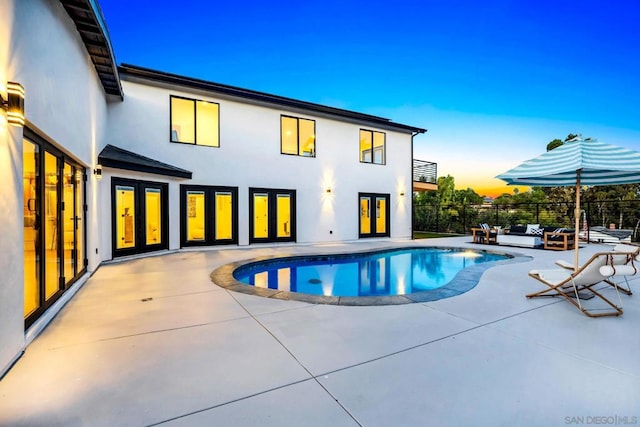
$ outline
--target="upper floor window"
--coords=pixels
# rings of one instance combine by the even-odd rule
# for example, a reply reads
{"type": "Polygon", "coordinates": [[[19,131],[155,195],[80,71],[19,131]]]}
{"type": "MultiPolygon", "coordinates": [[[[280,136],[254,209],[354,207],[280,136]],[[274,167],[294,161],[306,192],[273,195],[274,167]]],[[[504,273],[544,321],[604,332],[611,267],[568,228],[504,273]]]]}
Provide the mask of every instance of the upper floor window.
{"type": "Polygon", "coordinates": [[[182,143],[208,146],[219,147],[219,104],[210,102],[179,97],[170,96],[171,112],[171,130],[170,141],[182,143]]]}
{"type": "Polygon", "coordinates": [[[386,164],[385,143],[385,134],[386,133],[361,129],[360,132],[360,143],[359,147],[360,157],[360,162],[367,163],[382,164],[386,164]]]}
{"type": "Polygon", "coordinates": [[[290,154],[309,157],[315,157],[315,121],[311,120],[287,116],[282,115],[281,118],[281,154],[290,154]]]}

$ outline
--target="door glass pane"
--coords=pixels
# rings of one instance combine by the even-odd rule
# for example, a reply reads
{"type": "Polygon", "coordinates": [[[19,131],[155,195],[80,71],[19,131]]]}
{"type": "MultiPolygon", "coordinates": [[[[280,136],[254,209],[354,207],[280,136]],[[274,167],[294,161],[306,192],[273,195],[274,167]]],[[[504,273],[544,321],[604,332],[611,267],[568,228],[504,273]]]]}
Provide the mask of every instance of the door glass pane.
{"type": "Polygon", "coordinates": [[[215,234],[215,239],[218,240],[232,239],[232,194],[228,192],[216,192],[215,195],[216,215],[215,234]]]}
{"type": "Polygon", "coordinates": [[[277,237],[291,237],[291,196],[287,194],[277,194],[276,198],[277,200],[277,237]]]}
{"type": "Polygon", "coordinates": [[[48,152],[45,152],[45,166],[44,170],[45,176],[44,209],[44,227],[45,263],[45,299],[49,299],[54,294],[58,291],[59,287],[60,261],[58,253],[58,230],[59,226],[58,209],[58,177],[57,158],[48,152]]]}
{"type": "Polygon", "coordinates": [[[74,190],[75,182],[73,170],[72,166],[65,162],[63,172],[63,188],[62,223],[63,229],[62,233],[63,239],[63,274],[67,284],[75,275],[75,270],[74,266],[75,260],[74,254],[75,244],[75,220],[74,207],[75,209],[74,196],[75,192],[74,190]]]}
{"type": "Polygon", "coordinates": [[[39,307],[40,291],[40,223],[40,216],[38,211],[39,203],[38,199],[39,177],[39,147],[29,141],[23,140],[23,174],[24,196],[23,206],[24,222],[24,316],[26,317],[39,307]]]}
{"type": "Polygon", "coordinates": [[[145,220],[146,224],[146,244],[149,245],[159,244],[161,241],[161,190],[153,188],[145,188],[145,206],[146,216],[145,220]]]}
{"type": "Polygon", "coordinates": [[[116,249],[131,248],[135,246],[135,188],[127,186],[116,186],[116,249]]]}
{"type": "Polygon", "coordinates": [[[378,197],[376,200],[376,233],[386,233],[386,199],[378,197]]]}
{"type": "Polygon", "coordinates": [[[187,191],[187,203],[186,240],[191,241],[205,241],[205,234],[204,230],[205,226],[205,193],[201,191],[187,191]]]}
{"type": "Polygon", "coordinates": [[[84,267],[84,226],[83,222],[84,218],[84,186],[83,175],[84,171],[80,168],[76,168],[75,179],[75,201],[76,205],[75,210],[75,221],[76,243],[75,258],[76,256],[76,276],[84,267]]]}
{"type": "Polygon", "coordinates": [[[360,234],[370,234],[371,230],[370,207],[370,199],[367,197],[360,197],[360,234]]]}
{"type": "Polygon", "coordinates": [[[268,229],[268,195],[259,193],[260,194],[254,194],[253,200],[254,206],[254,216],[253,220],[254,224],[254,233],[253,231],[254,238],[269,238],[268,229]]]}

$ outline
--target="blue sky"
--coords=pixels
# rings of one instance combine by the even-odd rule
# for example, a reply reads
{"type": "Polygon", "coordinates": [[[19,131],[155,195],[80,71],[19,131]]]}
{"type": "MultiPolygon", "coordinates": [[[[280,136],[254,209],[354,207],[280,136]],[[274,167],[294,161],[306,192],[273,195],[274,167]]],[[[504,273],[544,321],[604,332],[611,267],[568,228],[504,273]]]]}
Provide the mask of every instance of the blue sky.
{"type": "Polygon", "coordinates": [[[100,0],[112,41],[117,61],[381,116],[429,130],[415,139],[415,158],[437,162],[439,175],[453,175],[459,188],[472,187],[481,194],[494,194],[511,190],[492,177],[544,151],[548,141],[575,133],[640,150],[640,5],[634,0],[590,1],[399,1],[247,2],[100,0]]]}

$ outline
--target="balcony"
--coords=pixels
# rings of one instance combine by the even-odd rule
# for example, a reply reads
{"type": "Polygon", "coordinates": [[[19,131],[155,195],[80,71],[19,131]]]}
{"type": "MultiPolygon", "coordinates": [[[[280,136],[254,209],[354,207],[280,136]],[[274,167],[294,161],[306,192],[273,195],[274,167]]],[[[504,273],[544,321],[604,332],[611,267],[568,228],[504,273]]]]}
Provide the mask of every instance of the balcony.
{"type": "Polygon", "coordinates": [[[413,159],[413,191],[435,191],[438,189],[437,182],[437,163],[430,162],[421,160],[413,159]]]}

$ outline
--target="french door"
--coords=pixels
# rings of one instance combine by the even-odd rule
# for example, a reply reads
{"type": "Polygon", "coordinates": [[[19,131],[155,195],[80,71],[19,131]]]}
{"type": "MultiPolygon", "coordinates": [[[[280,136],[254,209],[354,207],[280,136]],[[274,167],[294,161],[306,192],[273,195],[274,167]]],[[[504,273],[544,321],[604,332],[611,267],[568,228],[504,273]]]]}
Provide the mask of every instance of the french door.
{"type": "Polygon", "coordinates": [[[23,244],[24,258],[24,307],[25,327],[29,326],[74,283],[77,278],[86,271],[86,261],[85,242],[86,228],[84,218],[86,209],[85,194],[86,171],[30,129],[25,128],[23,143],[23,225],[24,240],[23,244]]]}
{"type": "Polygon", "coordinates": [[[295,190],[252,188],[249,189],[250,243],[267,242],[287,242],[296,240],[296,207],[295,202],[296,194],[295,190]]]}
{"type": "Polygon", "coordinates": [[[112,239],[113,257],[128,255],[166,249],[168,248],[168,184],[162,183],[113,178],[112,183],[112,239]]]}
{"type": "Polygon", "coordinates": [[[238,237],[237,217],[238,213],[237,198],[238,192],[237,187],[204,186],[192,185],[181,185],[181,246],[191,246],[225,244],[233,244],[238,242],[238,237]]]}
{"type": "Polygon", "coordinates": [[[363,193],[359,193],[359,238],[374,237],[385,237],[390,235],[390,210],[389,205],[390,194],[363,193]]]}

